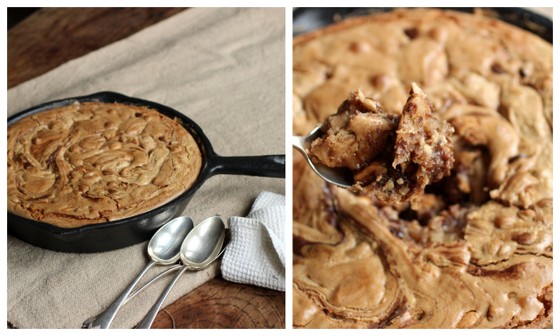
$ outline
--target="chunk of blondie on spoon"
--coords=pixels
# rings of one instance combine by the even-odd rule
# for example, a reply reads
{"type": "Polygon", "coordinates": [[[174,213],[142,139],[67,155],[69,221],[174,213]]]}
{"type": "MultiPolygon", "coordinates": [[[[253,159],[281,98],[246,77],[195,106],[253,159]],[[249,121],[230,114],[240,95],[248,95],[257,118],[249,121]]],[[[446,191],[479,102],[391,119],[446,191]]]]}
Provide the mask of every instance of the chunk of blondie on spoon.
{"type": "Polygon", "coordinates": [[[454,130],[451,125],[435,116],[432,106],[424,93],[416,84],[412,83],[409,97],[404,107],[401,115],[397,115],[385,113],[380,105],[372,99],[366,97],[359,91],[353,93],[339,108],[337,113],[328,117],[323,126],[324,135],[313,142],[309,150],[312,160],[330,167],[350,169],[353,173],[355,182],[351,189],[355,193],[368,195],[384,203],[397,204],[409,201],[412,197],[422,194],[427,185],[438,181],[450,173],[454,162],[453,146],[450,138],[454,130]]]}

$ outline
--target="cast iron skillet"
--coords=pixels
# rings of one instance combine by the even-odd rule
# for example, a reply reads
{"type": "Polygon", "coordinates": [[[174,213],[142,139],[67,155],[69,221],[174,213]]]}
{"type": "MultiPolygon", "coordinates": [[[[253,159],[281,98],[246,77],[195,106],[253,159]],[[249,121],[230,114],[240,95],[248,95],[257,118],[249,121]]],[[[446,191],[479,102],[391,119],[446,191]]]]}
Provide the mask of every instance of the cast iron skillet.
{"type": "Polygon", "coordinates": [[[219,174],[232,174],[283,178],[285,174],[285,155],[223,157],[215,153],[210,142],[201,129],[196,123],[181,113],[169,107],[153,102],[127,96],[112,92],[100,92],[94,94],[49,102],[27,109],[8,118],[8,126],[27,116],[46,110],[71,104],[75,102],[113,102],[152,108],[171,118],[176,118],[197,142],[202,154],[202,166],[200,174],[192,186],[178,197],[148,212],[124,219],[104,223],[87,225],[82,227],[69,229],[57,227],[46,223],[28,219],[8,212],[8,233],[33,245],[53,250],[65,252],[98,252],[112,250],[132,245],[147,240],[162,225],[182,212],[194,194],[209,177],[219,174]]]}
{"type": "MultiPolygon", "coordinates": [[[[293,11],[293,35],[303,34],[350,17],[374,14],[390,11],[394,9],[389,7],[385,8],[330,8],[299,8],[293,11]]],[[[533,33],[539,36],[548,42],[552,44],[552,20],[533,12],[520,8],[513,8],[500,7],[496,8],[480,8],[484,13],[501,20],[533,33]]],[[[468,8],[453,7],[449,8],[439,8],[442,9],[451,10],[469,13],[473,13],[475,8],[468,8]]]]}

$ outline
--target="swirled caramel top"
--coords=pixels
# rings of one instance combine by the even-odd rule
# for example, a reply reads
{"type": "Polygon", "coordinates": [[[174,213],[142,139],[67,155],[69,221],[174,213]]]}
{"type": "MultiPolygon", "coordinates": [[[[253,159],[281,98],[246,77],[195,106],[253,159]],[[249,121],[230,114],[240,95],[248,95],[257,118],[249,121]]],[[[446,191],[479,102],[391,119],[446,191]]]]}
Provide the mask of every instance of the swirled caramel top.
{"type": "Polygon", "coordinates": [[[8,128],[8,211],[29,218],[49,223],[60,227],[71,228],[125,218],[148,211],[172,199],[189,188],[197,178],[202,164],[201,153],[195,140],[179,123],[150,108],[113,103],[86,102],[72,104],[31,115],[16,122],[8,128]]]}
{"type": "Polygon", "coordinates": [[[423,193],[403,205],[386,204],[370,194],[365,196],[327,184],[313,173],[301,155],[294,153],[293,188],[293,323],[295,327],[320,328],[382,327],[395,328],[494,328],[551,327],[552,320],[552,46],[536,36],[499,21],[482,16],[430,9],[415,9],[350,19],[295,39],[293,47],[293,129],[295,134],[304,135],[333,114],[350,93],[360,89],[366,97],[372,97],[388,113],[400,116],[407,101],[410,84],[415,81],[433,104],[435,116],[453,126],[452,145],[455,159],[449,175],[426,187],[423,193]]]}

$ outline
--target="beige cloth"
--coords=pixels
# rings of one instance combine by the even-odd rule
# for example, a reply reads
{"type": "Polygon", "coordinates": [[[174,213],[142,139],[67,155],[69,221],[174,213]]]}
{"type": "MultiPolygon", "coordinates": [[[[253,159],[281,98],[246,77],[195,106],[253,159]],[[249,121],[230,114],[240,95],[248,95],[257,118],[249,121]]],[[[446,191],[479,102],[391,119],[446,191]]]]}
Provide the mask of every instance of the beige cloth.
{"type": "MultiPolygon", "coordinates": [[[[8,115],[43,102],[108,90],[161,103],[183,112],[200,125],[219,155],[256,155],[285,153],[284,24],[284,9],[190,9],[123,40],[67,63],[44,75],[22,84],[8,91],[8,115]]],[[[95,254],[74,254],[53,252],[29,245],[9,236],[7,255],[7,282],[8,288],[7,309],[8,321],[18,328],[79,328],[84,320],[99,313],[112,302],[148,262],[145,243],[114,251],[95,254]]],[[[263,190],[284,194],[284,179],[220,175],[211,178],[199,189],[185,211],[196,223],[216,213],[225,217],[246,215],[257,195],[263,190]]],[[[112,328],[131,328],[143,317],[172,277],[168,276],[165,280],[161,280],[129,302],[116,317],[112,328]]],[[[165,303],[170,303],[216,275],[220,269],[216,263],[204,271],[184,274],[165,303]]],[[[158,266],[150,271],[150,276],[163,269],[158,266]]]]}

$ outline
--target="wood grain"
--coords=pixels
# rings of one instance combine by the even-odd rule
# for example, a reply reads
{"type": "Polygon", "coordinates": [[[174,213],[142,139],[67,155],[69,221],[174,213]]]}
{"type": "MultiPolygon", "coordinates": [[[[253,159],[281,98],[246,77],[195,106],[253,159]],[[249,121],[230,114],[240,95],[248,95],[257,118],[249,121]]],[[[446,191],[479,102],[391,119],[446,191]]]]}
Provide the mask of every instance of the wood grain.
{"type": "Polygon", "coordinates": [[[129,36],[134,33],[182,11],[184,8],[43,8],[34,13],[8,31],[8,88],[16,85],[45,73],[68,61],[86,54],[114,42],[129,36]]]}
{"type": "Polygon", "coordinates": [[[159,312],[152,326],[153,329],[174,328],[223,328],[268,329],[285,327],[285,297],[284,292],[279,292],[258,287],[227,282],[221,278],[216,278],[199,287],[159,312]]]}

